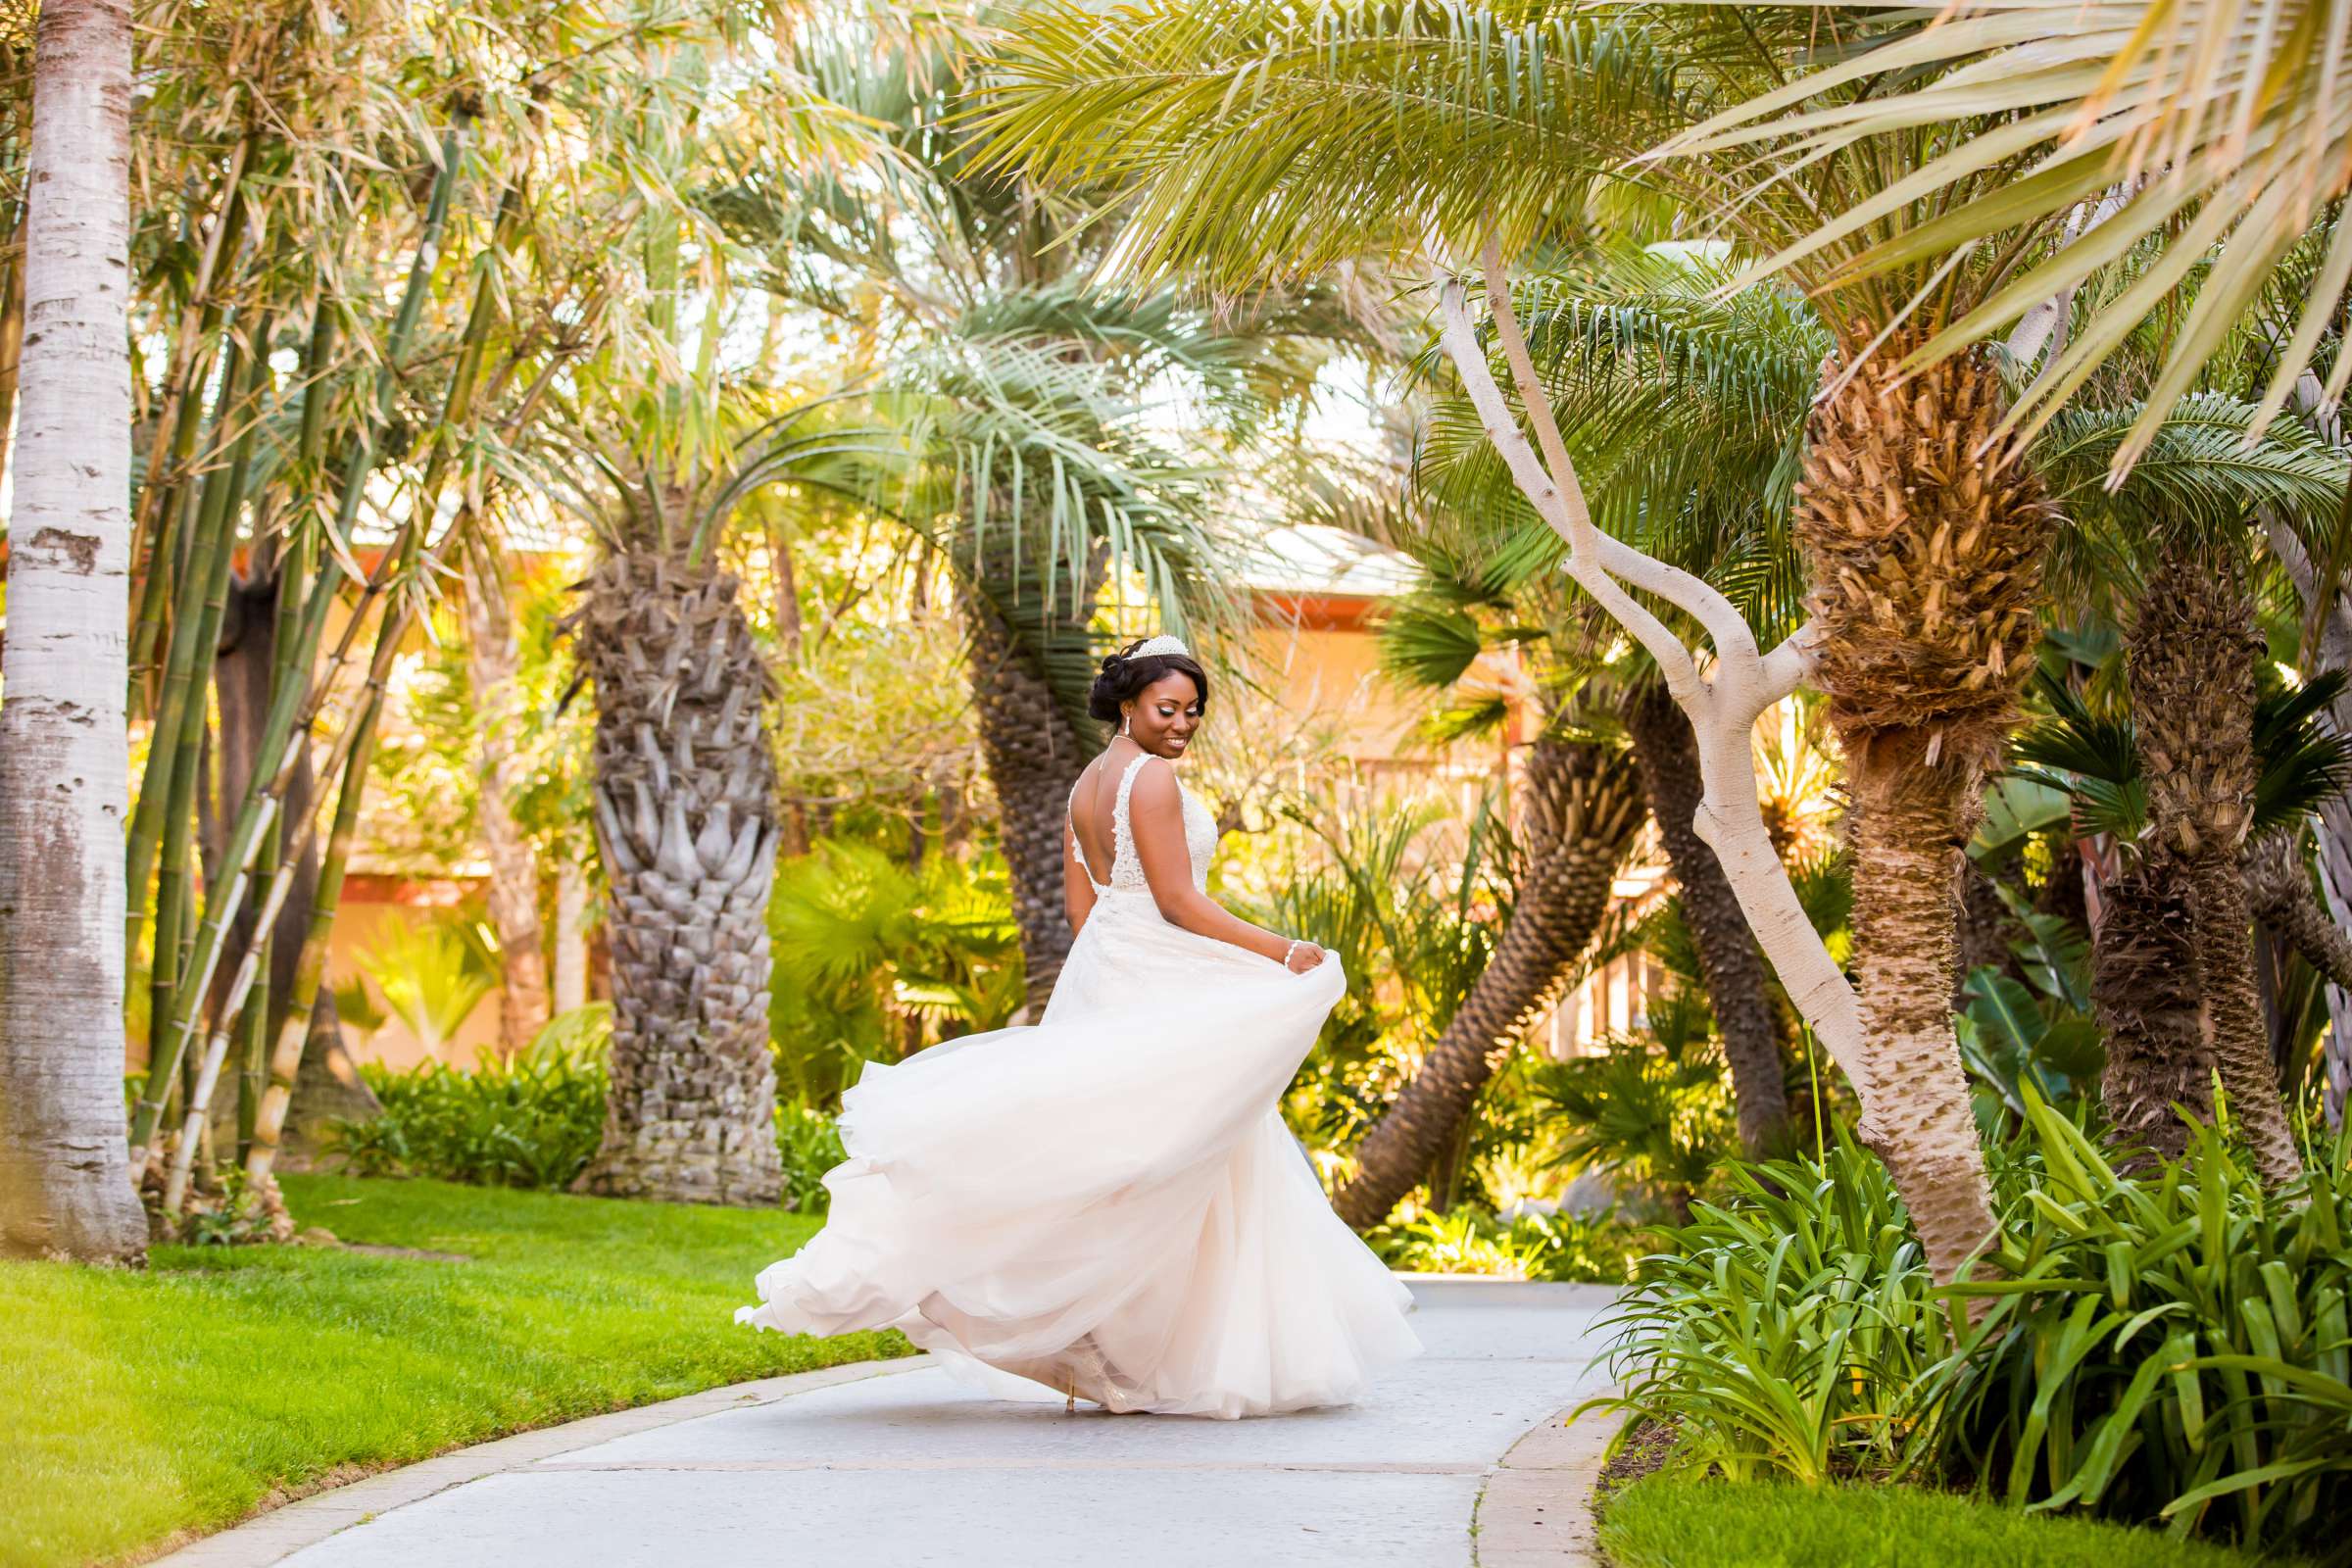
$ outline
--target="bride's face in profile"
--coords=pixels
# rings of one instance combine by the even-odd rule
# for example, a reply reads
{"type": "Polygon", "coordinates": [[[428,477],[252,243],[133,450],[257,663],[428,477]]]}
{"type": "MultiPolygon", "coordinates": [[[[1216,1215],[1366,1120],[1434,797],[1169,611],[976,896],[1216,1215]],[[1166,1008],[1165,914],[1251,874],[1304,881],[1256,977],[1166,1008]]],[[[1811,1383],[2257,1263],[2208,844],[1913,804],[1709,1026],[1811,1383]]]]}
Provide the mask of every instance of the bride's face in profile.
{"type": "Polygon", "coordinates": [[[1182,757],[1200,723],[1203,708],[1201,697],[1192,677],[1180,671],[1172,671],[1147,687],[1124,706],[1129,735],[1146,753],[1173,760],[1182,757]]]}

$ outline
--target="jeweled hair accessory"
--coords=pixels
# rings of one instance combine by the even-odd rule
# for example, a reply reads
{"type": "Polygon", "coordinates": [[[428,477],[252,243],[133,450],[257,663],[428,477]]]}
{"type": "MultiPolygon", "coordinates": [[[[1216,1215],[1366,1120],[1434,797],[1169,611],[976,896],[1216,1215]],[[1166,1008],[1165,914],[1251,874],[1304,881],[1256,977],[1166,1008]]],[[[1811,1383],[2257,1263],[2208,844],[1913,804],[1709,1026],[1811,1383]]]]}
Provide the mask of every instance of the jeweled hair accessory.
{"type": "Polygon", "coordinates": [[[1172,635],[1162,634],[1146,640],[1131,651],[1128,658],[1139,658],[1168,656],[1189,656],[1189,650],[1182,640],[1172,635]]]}

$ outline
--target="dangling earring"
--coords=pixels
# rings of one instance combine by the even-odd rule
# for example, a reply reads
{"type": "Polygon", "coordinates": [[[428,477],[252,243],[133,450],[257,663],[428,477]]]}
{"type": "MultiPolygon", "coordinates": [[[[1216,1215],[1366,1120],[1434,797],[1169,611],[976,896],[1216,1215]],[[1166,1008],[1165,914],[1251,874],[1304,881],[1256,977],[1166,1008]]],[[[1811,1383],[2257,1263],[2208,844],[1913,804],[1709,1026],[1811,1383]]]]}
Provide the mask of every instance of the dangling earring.
{"type": "Polygon", "coordinates": [[[1123,737],[1131,737],[1131,713],[1123,713],[1119,735],[1123,737]]]}

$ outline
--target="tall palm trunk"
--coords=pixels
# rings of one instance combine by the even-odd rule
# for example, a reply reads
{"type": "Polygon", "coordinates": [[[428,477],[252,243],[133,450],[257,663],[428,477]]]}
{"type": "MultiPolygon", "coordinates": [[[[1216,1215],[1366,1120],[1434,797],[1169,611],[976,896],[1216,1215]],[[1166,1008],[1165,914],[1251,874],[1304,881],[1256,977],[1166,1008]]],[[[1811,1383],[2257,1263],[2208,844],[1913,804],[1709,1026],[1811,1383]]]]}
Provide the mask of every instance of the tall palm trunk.
{"type": "Polygon", "coordinates": [[[131,10],[127,0],[45,0],[37,21],[27,208],[24,332],[0,741],[0,1250],[127,1259],[142,1254],[147,1229],[125,1163],[122,1015],[124,970],[122,837],[128,784],[124,747],[131,402],[126,320],[131,10]]]}
{"type": "Polygon", "coordinates": [[[2210,1118],[2212,1054],[2205,1038],[2205,1014],[2197,975],[2193,919],[2178,865],[2160,856],[2108,883],[2093,949],[2093,997],[2098,1024],[2107,1042],[2101,1095],[2116,1142],[2169,1159],[2185,1151],[2189,1126],[2174,1106],[2210,1118]]]}
{"type": "Polygon", "coordinates": [[[518,718],[515,681],[518,658],[511,609],[495,548],[477,527],[469,531],[465,557],[465,594],[469,672],[476,706],[480,770],[479,820],[491,866],[486,895],[487,910],[502,951],[501,1043],[510,1054],[526,1048],[549,1018],[549,983],[538,909],[538,859],[511,810],[512,735],[518,718]]]}
{"type": "Polygon", "coordinates": [[[1950,1010],[1957,943],[1955,893],[1961,854],[1978,816],[1985,771],[2000,756],[2037,637],[2034,603],[2052,514],[2019,456],[1990,439],[2001,413],[1998,374],[1976,354],[1954,357],[1904,381],[1894,368],[1915,341],[1902,333],[1815,405],[1795,527],[1809,563],[1819,679],[1846,755],[1853,808],[1855,967],[1869,1051],[1861,1138],[1885,1159],[1939,1276],[1947,1276],[1993,1232],[1989,1193],[1950,1010]]]}
{"type": "Polygon", "coordinates": [[[2260,766],[2253,744],[2257,662],[2265,653],[2242,568],[2229,550],[2204,550],[2182,538],[2172,541],[2148,581],[2129,649],[2129,674],[2148,802],[2149,835],[2159,853],[2178,862],[2191,909],[2195,969],[2204,1002],[2207,1045],[2263,1180],[2275,1186],[2299,1175],[2302,1164],[2285,1117],[2255,976],[2249,903],[2239,861],[2251,827],[2260,766]]]}
{"type": "MultiPolygon", "coordinates": [[[[1063,826],[1069,792],[1089,754],[1089,743],[1048,680],[1034,648],[1015,632],[990,598],[966,587],[958,598],[970,645],[970,679],[983,760],[999,804],[1001,846],[1008,866],[1013,911],[1025,961],[1027,1016],[1041,1016],[1073,941],[1063,903],[1063,826]]],[[[1049,619],[1048,632],[1083,642],[1094,596],[1090,593],[1074,604],[1065,600],[1049,619]]]]}
{"type": "MultiPolygon", "coordinates": [[[[233,586],[213,681],[219,704],[219,795],[225,816],[248,792],[260,752],[284,625],[280,596],[304,590],[281,561],[265,573],[233,586]]],[[[288,1147],[308,1151],[321,1146],[333,1121],[361,1121],[381,1114],[382,1106],[347,1054],[332,995],[321,989],[314,996],[294,1094],[278,1135],[288,1147]]],[[[266,979],[269,1035],[275,1039],[297,990],[302,951],[314,917],[319,883],[319,846],[315,838],[302,846],[287,898],[274,923],[266,979]]],[[[306,821],[315,808],[317,781],[305,747],[286,789],[284,813],[272,834],[285,834],[285,824],[306,821]]],[[[230,927],[229,951],[243,952],[259,910],[249,906],[230,927]]],[[[220,820],[208,850],[208,863],[218,863],[228,823],[220,820]]],[[[215,994],[225,996],[228,977],[219,976],[215,994]]]]}
{"type": "Polygon", "coordinates": [[[1696,738],[1690,721],[1660,684],[1645,684],[1626,703],[1625,718],[1644,795],[1669,858],[1732,1077],[1740,1141],[1750,1157],[1763,1157],[1787,1139],[1789,1116],[1779,1017],[1771,999],[1765,967],[1734,891],[1712,850],[1698,836],[1695,826],[1703,793],[1696,738]]]}
{"type": "Polygon", "coordinates": [[[1479,1094],[1516,1048],[1525,1030],[1555,997],[1571,965],[1587,948],[1606,907],[1612,882],[1647,810],[1636,771],[1624,756],[1592,744],[1569,742],[1547,735],[1530,748],[1522,787],[1521,840],[1531,848],[1506,925],[1491,960],[1410,1080],[1356,1150],[1357,1172],[1333,1199],[1338,1213],[1358,1230],[1379,1224],[1427,1173],[1470,1114],[1479,1094]]]}
{"type": "Polygon", "coordinates": [[[768,1039],[769,948],[765,912],[777,839],[776,769],[762,718],[772,687],[728,573],[648,553],[613,555],[590,576],[583,605],[568,619],[599,705],[592,752],[599,840],[613,902],[612,1083],[602,1146],[575,1186],[602,1195],[744,1205],[775,1203],[782,1187],[773,1124],[775,1088],[768,1039]]]}

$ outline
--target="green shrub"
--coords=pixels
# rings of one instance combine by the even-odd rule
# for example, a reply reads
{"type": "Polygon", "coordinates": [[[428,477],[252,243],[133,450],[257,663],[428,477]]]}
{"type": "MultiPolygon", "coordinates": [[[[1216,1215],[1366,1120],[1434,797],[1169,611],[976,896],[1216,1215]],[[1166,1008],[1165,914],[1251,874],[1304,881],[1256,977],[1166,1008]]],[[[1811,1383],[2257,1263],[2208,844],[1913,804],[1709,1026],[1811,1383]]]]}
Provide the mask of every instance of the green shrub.
{"type": "Polygon", "coordinates": [[[2027,1136],[1993,1159],[2004,1219],[1985,1282],[1935,1290],[1883,1165],[1845,1141],[1821,1165],[1797,1160],[1728,1172],[1734,1195],[1669,1234],[1675,1250],[1643,1261],[1612,1352],[1623,1393],[1601,1402],[1680,1426],[1680,1460],[1744,1478],[1777,1473],[1809,1483],[1845,1475],[1961,1480],[2019,1506],[2082,1510],[2272,1550],[2343,1552],[2333,1521],[2352,1515],[2352,1333],[2347,1332],[2352,1209],[2341,1144],[2290,1192],[2267,1196],[2219,1133],[2201,1133],[2188,1159],[2141,1178],[2118,1175],[2080,1127],[2029,1093],[2027,1136]],[[1989,1302],[1973,1327],[1958,1311],[1965,1297],[1989,1302]]]}
{"type": "Polygon", "coordinates": [[[829,1196],[820,1182],[824,1173],[847,1158],[836,1119],[805,1104],[779,1104],[776,1109],[777,1142],[783,1166],[785,1206],[801,1213],[822,1213],[829,1205],[829,1196]]]}
{"type": "Polygon", "coordinates": [[[347,1168],[360,1175],[428,1176],[479,1185],[562,1189],[585,1168],[601,1138],[609,1079],[602,1055],[602,1033],[584,1039],[581,1025],[568,1013],[550,1024],[530,1048],[510,1057],[487,1057],[470,1073],[428,1061],[404,1072],[368,1062],[360,1069],[384,1108],[379,1116],[358,1121],[338,1120],[331,1127],[332,1148],[347,1168]]]}
{"type": "MultiPolygon", "coordinates": [[[[561,1190],[569,1186],[592,1157],[601,1140],[609,1083],[610,1004],[599,1003],[559,1016],[522,1052],[510,1058],[487,1057],[470,1073],[429,1061],[403,1072],[368,1062],[360,1068],[384,1107],[381,1115],[362,1121],[337,1121],[331,1127],[332,1149],[347,1169],[364,1176],[424,1176],[479,1185],[561,1190]]],[[[775,1132],[784,1168],[786,1204],[800,1212],[822,1212],[828,1202],[820,1176],[845,1157],[833,1118],[799,1104],[778,1104],[775,1132]]]]}
{"type": "Polygon", "coordinates": [[[1680,1426],[1682,1457],[1742,1480],[1778,1473],[1811,1485],[1839,1474],[1886,1475],[1906,1469],[1914,1456],[1909,1439],[1921,1418],[1919,1392],[1951,1347],[1947,1307],[1934,1299],[1932,1279],[1883,1166],[1842,1136],[1823,1164],[1800,1160],[1724,1166],[1725,1200],[1695,1202],[1690,1223],[1664,1232],[1671,1250],[1644,1258],[1613,1321],[1619,1332],[1610,1356],[1622,1393],[1600,1403],[1680,1426]]]}
{"type": "Polygon", "coordinates": [[[1937,1429],[1945,1462],[1968,1467],[1986,1489],[2016,1503],[2082,1508],[2269,1548],[2347,1555],[2341,1523],[2352,1516],[2352,1182],[2347,1182],[2346,1144],[2315,1152],[2306,1177],[2284,1193],[2265,1195],[2241,1153],[2213,1129],[2200,1130],[2189,1157],[2141,1179],[2120,1175],[2077,1125],[2030,1099],[2039,1169],[2012,1172],[2008,1222],[1989,1261],[2007,1278],[1956,1289],[1994,1301],[1965,1354],[1953,1354],[1937,1380],[1949,1411],[1937,1429]]]}

